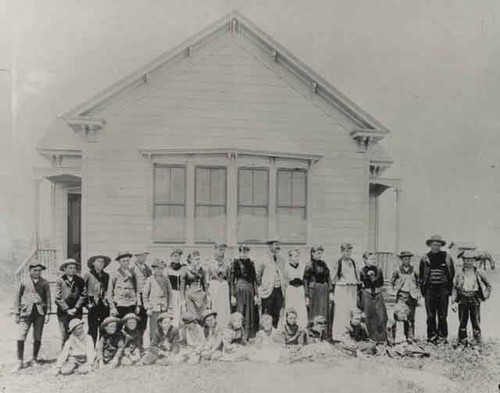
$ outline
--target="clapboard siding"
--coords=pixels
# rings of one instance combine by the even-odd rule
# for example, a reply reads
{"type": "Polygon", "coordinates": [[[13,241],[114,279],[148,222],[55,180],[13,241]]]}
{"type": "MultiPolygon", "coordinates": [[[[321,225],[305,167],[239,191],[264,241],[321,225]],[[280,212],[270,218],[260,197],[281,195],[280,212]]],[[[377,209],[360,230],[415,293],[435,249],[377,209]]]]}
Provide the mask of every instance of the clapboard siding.
{"type": "MultiPolygon", "coordinates": [[[[337,119],[326,113],[307,97],[307,93],[288,83],[268,65],[242,48],[236,40],[228,36],[221,39],[190,59],[157,74],[148,83],[100,111],[100,116],[106,119],[106,125],[99,133],[96,141],[85,145],[86,175],[86,235],[87,255],[97,252],[113,254],[120,249],[138,250],[149,247],[153,256],[167,257],[170,245],[151,244],[151,163],[139,154],[139,149],[145,147],[178,148],[202,148],[225,147],[290,152],[305,152],[324,155],[312,170],[312,193],[310,202],[312,209],[312,239],[315,244],[324,244],[331,258],[337,258],[339,245],[344,241],[353,242],[359,253],[366,245],[367,199],[364,194],[367,190],[366,159],[337,119]]],[[[201,250],[204,258],[212,253],[210,245],[190,246],[201,250]]],[[[264,247],[254,247],[252,253],[262,255],[264,247]]],[[[304,246],[303,258],[309,256],[304,246]]]]}

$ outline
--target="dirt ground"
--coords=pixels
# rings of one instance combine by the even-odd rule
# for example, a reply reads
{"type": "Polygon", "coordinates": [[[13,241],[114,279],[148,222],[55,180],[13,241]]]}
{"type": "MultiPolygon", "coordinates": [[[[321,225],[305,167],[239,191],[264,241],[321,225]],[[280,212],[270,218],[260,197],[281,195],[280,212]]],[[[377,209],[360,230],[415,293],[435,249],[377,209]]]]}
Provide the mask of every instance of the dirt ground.
{"type": "MultiPolygon", "coordinates": [[[[84,377],[53,377],[49,371],[58,352],[59,344],[56,318],[53,317],[46,329],[40,356],[50,362],[38,369],[28,369],[12,376],[10,372],[15,363],[15,349],[16,327],[8,311],[10,293],[4,294],[0,313],[5,317],[0,320],[0,392],[94,392],[128,392],[166,390],[175,389],[177,393],[208,392],[267,392],[286,391],[290,393],[307,391],[326,392],[338,389],[342,392],[362,392],[367,391],[387,393],[456,392],[499,392],[500,374],[500,309],[498,305],[500,295],[496,290],[496,283],[500,282],[500,272],[489,273],[494,285],[492,298],[482,306],[482,324],[485,347],[481,354],[471,350],[457,351],[448,346],[430,348],[432,355],[427,359],[392,359],[388,357],[363,358],[327,357],[314,362],[308,361],[292,364],[273,364],[244,362],[235,364],[225,363],[206,363],[195,366],[184,365],[168,367],[157,366],[99,371],[84,377]]],[[[425,337],[425,310],[421,306],[417,312],[417,336],[425,337]]],[[[451,339],[455,340],[457,332],[457,315],[450,312],[449,321],[451,339]]],[[[31,342],[27,341],[26,358],[31,356],[31,342]]]]}

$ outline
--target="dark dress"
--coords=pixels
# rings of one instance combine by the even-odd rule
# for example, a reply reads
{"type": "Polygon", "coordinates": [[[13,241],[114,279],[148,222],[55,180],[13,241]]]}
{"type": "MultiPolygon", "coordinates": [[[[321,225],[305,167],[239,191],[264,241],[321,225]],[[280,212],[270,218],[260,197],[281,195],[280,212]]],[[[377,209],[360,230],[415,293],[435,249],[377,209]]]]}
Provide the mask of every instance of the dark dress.
{"type": "Polygon", "coordinates": [[[256,293],[257,283],[255,266],[253,261],[249,259],[235,259],[232,265],[231,274],[231,295],[235,297],[237,304],[235,310],[243,315],[244,319],[244,327],[247,338],[254,338],[258,330],[259,323],[258,312],[254,300],[256,293]]]}
{"type": "Polygon", "coordinates": [[[381,270],[375,266],[365,266],[361,269],[360,276],[360,281],[362,282],[361,299],[361,308],[365,315],[365,323],[371,340],[378,342],[385,342],[387,339],[387,325],[388,317],[383,295],[380,289],[385,284],[381,270]]]}
{"type": "Polygon", "coordinates": [[[329,295],[333,289],[330,276],[330,270],[324,261],[312,259],[305,268],[304,277],[304,285],[306,297],[309,298],[308,317],[310,322],[317,316],[323,316],[330,322],[329,303],[329,295]]]}

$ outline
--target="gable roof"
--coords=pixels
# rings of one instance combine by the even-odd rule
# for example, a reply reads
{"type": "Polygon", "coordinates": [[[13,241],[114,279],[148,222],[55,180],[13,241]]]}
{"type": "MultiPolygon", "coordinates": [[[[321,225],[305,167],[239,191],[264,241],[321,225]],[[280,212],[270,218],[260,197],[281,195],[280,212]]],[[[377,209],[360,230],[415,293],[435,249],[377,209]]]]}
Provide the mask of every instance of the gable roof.
{"type": "MultiPolygon", "coordinates": [[[[71,127],[76,131],[97,131],[104,126],[105,120],[98,117],[97,113],[99,108],[106,105],[133,88],[148,82],[149,77],[156,71],[183,60],[197,50],[224,34],[238,34],[267,53],[279,64],[301,81],[311,86],[311,90],[327,104],[344,115],[355,125],[354,129],[350,130],[351,136],[361,144],[366,144],[370,141],[377,142],[390,132],[384,126],[349,99],[313,70],[246,18],[237,12],[233,11],[174,48],[132,73],[60,116],[71,127]]],[[[43,143],[50,142],[54,138],[50,138],[43,143]]]]}

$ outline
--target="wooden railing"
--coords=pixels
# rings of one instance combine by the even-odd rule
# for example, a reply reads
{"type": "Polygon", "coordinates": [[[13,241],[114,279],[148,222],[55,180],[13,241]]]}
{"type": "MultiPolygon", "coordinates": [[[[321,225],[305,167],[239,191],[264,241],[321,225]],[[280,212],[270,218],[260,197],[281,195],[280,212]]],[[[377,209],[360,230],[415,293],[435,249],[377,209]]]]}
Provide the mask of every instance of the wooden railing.
{"type": "Polygon", "coordinates": [[[38,250],[33,250],[23,262],[17,269],[15,273],[15,279],[17,283],[24,279],[28,277],[29,273],[29,267],[32,262],[36,262],[40,263],[47,268],[43,276],[47,277],[51,282],[57,275],[57,269],[56,250],[52,249],[42,249],[38,250]]]}

